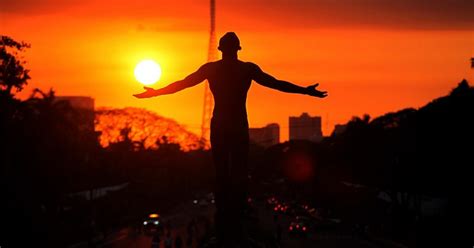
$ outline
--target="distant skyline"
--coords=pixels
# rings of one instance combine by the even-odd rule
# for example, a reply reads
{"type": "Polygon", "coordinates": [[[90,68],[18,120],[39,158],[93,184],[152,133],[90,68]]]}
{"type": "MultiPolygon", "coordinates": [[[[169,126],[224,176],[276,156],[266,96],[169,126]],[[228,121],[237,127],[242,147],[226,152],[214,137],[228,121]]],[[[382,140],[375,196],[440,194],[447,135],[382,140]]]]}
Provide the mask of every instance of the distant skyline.
{"type": "MultiPolygon", "coordinates": [[[[235,31],[241,39],[240,60],[257,62],[264,70],[277,77],[303,86],[318,82],[321,89],[329,91],[329,97],[322,100],[299,95],[290,95],[270,90],[254,84],[249,93],[247,106],[250,125],[257,128],[276,121],[280,126],[281,142],[288,140],[288,116],[298,116],[303,112],[322,117],[323,135],[329,135],[335,124],[345,123],[353,116],[360,116],[366,113],[375,116],[409,107],[420,107],[435,98],[446,94],[464,78],[474,84],[474,74],[470,60],[474,55],[474,1],[435,1],[407,0],[394,1],[384,0],[339,1],[319,0],[299,0],[217,1],[217,37],[228,31],[235,31]]],[[[145,108],[183,124],[199,135],[204,91],[203,84],[176,94],[142,101],[133,98],[132,94],[140,92],[142,85],[134,79],[133,68],[140,60],[150,58],[160,63],[163,71],[162,78],[154,87],[162,86],[184,77],[198,68],[207,58],[209,13],[207,1],[113,1],[73,0],[69,1],[51,0],[0,0],[0,34],[31,43],[32,47],[24,54],[33,78],[19,97],[27,98],[33,88],[55,89],[58,95],[80,95],[94,97],[97,107],[104,106],[121,108],[128,106],[145,108]]]]}

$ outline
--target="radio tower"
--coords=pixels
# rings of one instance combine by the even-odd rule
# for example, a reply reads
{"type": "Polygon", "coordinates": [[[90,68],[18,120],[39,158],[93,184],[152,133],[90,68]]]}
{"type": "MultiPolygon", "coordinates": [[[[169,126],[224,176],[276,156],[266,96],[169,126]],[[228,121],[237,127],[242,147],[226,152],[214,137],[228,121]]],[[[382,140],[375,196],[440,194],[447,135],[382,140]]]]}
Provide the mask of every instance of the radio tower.
{"type": "MultiPolygon", "coordinates": [[[[209,140],[209,135],[211,114],[213,106],[213,101],[211,91],[210,93],[209,82],[205,83],[204,99],[202,120],[201,129],[201,138],[205,140],[209,140]]],[[[215,27],[215,0],[210,0],[210,35],[208,51],[208,57],[207,61],[209,62],[217,60],[216,42],[215,27]]]]}

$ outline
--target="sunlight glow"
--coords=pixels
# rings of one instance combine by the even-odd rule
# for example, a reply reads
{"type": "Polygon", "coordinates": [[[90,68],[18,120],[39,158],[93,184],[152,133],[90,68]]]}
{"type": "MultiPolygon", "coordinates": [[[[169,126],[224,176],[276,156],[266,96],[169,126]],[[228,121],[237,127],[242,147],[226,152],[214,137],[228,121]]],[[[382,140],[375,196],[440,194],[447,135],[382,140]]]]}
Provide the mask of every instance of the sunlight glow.
{"type": "Polygon", "coordinates": [[[145,85],[151,85],[157,82],[160,78],[162,73],[161,68],[155,61],[148,59],[147,60],[143,60],[136,65],[134,72],[135,78],[141,83],[145,85]]]}

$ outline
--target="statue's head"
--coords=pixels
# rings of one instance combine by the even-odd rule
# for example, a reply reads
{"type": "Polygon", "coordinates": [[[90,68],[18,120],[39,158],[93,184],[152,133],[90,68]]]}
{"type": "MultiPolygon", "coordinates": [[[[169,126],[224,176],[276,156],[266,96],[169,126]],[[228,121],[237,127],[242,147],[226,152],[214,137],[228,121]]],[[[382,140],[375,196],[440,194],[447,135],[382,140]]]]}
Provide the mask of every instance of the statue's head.
{"type": "Polygon", "coordinates": [[[241,50],[239,38],[237,36],[234,32],[227,32],[224,36],[223,35],[219,41],[219,44],[218,49],[223,52],[235,52],[239,50],[241,50]]]}

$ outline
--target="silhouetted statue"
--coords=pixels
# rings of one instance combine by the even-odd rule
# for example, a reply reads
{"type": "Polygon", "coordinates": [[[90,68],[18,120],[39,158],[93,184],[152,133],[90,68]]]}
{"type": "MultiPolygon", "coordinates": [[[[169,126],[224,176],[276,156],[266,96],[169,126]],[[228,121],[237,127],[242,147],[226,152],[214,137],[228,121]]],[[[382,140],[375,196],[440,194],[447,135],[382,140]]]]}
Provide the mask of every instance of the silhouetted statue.
{"type": "Polygon", "coordinates": [[[235,33],[229,31],[220,39],[218,48],[222,53],[222,60],[207,63],[184,79],[157,90],[147,87],[145,92],[133,96],[140,98],[147,98],[174,93],[189,87],[195,86],[207,79],[215,102],[211,124],[211,143],[213,159],[216,171],[216,179],[217,183],[215,191],[217,212],[216,217],[216,222],[218,233],[218,239],[220,244],[240,242],[245,239],[241,220],[243,210],[246,203],[247,185],[247,162],[249,142],[247,113],[246,108],[246,99],[248,90],[251,84],[252,80],[264,86],[285,92],[303,94],[322,98],[327,96],[326,92],[317,90],[318,83],[307,87],[302,87],[288,82],[279,80],[264,72],[255,64],[238,60],[237,52],[241,49],[239,40],[235,33]]]}

